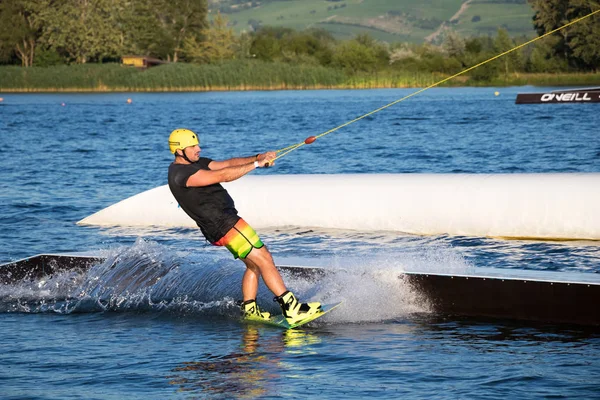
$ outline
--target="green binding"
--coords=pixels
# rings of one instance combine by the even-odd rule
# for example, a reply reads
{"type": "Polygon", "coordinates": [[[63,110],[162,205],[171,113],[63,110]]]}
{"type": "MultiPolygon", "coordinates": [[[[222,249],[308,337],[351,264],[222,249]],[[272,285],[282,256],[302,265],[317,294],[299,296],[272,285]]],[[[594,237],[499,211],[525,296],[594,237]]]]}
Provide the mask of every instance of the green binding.
{"type": "Polygon", "coordinates": [[[243,317],[243,320],[248,322],[257,323],[273,326],[285,329],[291,329],[299,327],[317,319],[321,317],[329,312],[333,310],[342,304],[342,302],[337,303],[329,304],[321,306],[321,311],[293,324],[289,324],[286,319],[283,315],[276,315],[266,319],[254,315],[250,316],[243,317]]]}

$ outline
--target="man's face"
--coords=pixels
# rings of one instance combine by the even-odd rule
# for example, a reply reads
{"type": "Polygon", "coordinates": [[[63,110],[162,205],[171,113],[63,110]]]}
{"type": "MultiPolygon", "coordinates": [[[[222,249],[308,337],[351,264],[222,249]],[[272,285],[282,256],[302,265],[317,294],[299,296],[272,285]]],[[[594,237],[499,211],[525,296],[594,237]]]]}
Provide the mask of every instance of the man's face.
{"type": "Polygon", "coordinates": [[[195,162],[199,160],[201,149],[199,145],[194,145],[196,146],[191,146],[187,147],[183,150],[188,159],[192,162],[195,162]]]}

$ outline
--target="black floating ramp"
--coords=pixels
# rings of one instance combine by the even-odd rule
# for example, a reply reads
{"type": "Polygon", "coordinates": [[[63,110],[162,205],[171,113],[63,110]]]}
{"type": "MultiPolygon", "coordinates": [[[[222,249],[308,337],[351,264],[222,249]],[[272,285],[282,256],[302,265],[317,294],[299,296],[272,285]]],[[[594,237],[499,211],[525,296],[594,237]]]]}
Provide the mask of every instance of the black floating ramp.
{"type": "Polygon", "coordinates": [[[518,93],[515,102],[517,104],[531,104],[554,103],[600,103],[600,88],[583,88],[581,89],[573,89],[561,90],[539,93],[518,93]]]}
{"type": "Polygon", "coordinates": [[[439,313],[483,317],[504,318],[545,322],[600,326],[600,275],[589,273],[570,273],[523,270],[509,270],[476,268],[477,275],[457,275],[418,273],[405,273],[406,278],[416,291],[424,295],[429,299],[434,310],[439,313]]]}
{"type": "MultiPolygon", "coordinates": [[[[565,272],[554,272],[526,270],[476,268],[474,274],[446,274],[440,273],[406,272],[400,274],[399,279],[403,279],[418,293],[427,298],[434,312],[451,315],[498,318],[594,326],[600,326],[600,275],[593,273],[565,272]]],[[[42,254],[5,264],[0,265],[0,285],[12,285],[25,280],[30,281],[65,271],[85,271],[92,266],[105,261],[103,257],[91,255],[42,254]]],[[[318,267],[278,266],[279,269],[293,275],[316,280],[325,275],[334,271],[318,267]]]]}
{"type": "Polygon", "coordinates": [[[104,257],[73,255],[49,254],[42,254],[0,265],[0,284],[7,285],[13,284],[25,280],[38,280],[43,277],[49,276],[66,271],[73,271],[84,272],[92,266],[100,263],[104,261],[104,257]]]}

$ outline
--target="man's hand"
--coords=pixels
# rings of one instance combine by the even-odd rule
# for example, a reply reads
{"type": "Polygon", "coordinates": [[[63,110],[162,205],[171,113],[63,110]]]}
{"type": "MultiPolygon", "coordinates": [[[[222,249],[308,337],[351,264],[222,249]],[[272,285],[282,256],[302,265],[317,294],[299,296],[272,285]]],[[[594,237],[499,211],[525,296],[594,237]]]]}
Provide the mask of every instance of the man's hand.
{"type": "Polygon", "coordinates": [[[257,160],[259,164],[259,167],[269,167],[273,165],[274,165],[274,160],[276,157],[276,152],[272,151],[271,151],[258,155],[258,159],[257,160]]]}

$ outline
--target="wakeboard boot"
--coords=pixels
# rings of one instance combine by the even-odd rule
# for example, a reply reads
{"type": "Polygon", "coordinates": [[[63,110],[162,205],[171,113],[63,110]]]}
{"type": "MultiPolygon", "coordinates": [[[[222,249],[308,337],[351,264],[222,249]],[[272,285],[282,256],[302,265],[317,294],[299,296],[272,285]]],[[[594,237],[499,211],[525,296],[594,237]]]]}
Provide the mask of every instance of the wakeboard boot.
{"type": "Polygon", "coordinates": [[[291,325],[295,324],[317,313],[321,312],[321,303],[317,302],[305,303],[300,303],[292,292],[286,291],[280,296],[274,298],[274,300],[278,302],[282,309],[283,316],[286,318],[287,322],[291,325]]]}
{"type": "Polygon", "coordinates": [[[255,299],[251,299],[253,300],[248,300],[241,303],[242,318],[248,318],[250,317],[255,318],[259,318],[267,320],[271,317],[269,312],[261,312],[257,304],[255,299]]]}

